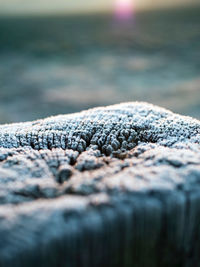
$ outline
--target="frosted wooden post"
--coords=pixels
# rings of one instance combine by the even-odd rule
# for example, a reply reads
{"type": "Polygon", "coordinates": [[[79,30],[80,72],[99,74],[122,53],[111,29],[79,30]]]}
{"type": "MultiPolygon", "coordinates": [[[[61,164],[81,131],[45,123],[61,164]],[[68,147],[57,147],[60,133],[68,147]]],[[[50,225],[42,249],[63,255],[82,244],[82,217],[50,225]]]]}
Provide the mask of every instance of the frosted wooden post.
{"type": "Polygon", "coordinates": [[[51,266],[84,266],[88,267],[105,266],[135,266],[139,267],[170,266],[200,266],[200,122],[189,117],[180,116],[169,111],[146,103],[132,102],[85,111],[70,115],[62,115],[32,122],[4,125],[0,126],[0,267],[51,266]]]}

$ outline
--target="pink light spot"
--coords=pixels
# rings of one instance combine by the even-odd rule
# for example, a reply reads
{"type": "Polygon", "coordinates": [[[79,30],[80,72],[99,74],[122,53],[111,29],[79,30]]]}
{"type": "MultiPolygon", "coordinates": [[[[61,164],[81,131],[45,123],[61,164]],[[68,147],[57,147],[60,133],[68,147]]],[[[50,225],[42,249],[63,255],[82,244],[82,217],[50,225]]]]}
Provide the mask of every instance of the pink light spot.
{"type": "Polygon", "coordinates": [[[114,6],[115,16],[120,19],[130,19],[132,17],[133,11],[133,0],[115,0],[114,6]]]}

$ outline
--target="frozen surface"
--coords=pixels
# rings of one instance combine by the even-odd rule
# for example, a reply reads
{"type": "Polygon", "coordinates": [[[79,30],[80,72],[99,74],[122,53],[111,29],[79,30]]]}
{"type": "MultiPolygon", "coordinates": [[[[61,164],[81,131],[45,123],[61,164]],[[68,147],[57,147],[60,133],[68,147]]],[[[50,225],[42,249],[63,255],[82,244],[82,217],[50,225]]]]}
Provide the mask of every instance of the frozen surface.
{"type": "Polygon", "coordinates": [[[49,266],[110,266],[157,266],[181,266],[186,263],[190,266],[198,266],[199,259],[200,233],[199,225],[200,199],[200,122],[195,119],[178,115],[167,110],[150,104],[139,102],[131,102],[106,107],[102,107],[68,115],[61,115],[31,122],[4,125],[0,126],[0,260],[2,266],[26,266],[49,266]]]}

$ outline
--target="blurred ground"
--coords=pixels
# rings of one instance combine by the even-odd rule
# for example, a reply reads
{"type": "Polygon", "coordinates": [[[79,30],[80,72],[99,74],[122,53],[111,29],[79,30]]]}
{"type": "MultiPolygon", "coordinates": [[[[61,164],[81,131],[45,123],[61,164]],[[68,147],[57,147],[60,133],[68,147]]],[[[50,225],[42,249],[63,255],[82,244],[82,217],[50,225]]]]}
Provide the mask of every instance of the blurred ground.
{"type": "Polygon", "coordinates": [[[141,12],[135,15],[132,21],[117,21],[110,15],[71,16],[21,17],[0,17],[0,123],[30,120],[60,113],[74,112],[91,107],[135,100],[146,101],[160,105],[179,113],[200,118],[200,8],[187,8],[187,9],[151,11],[141,12]]]}

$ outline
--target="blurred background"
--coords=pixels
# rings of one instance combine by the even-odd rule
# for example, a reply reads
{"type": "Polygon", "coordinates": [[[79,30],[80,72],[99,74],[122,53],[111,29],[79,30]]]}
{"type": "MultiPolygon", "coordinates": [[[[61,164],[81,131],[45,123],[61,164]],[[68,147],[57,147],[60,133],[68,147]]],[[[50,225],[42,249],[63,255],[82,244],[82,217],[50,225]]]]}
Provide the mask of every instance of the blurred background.
{"type": "Polygon", "coordinates": [[[96,106],[105,105],[127,101],[147,101],[170,109],[181,114],[193,116],[200,119],[200,0],[83,0],[34,0],[0,0],[0,123],[15,122],[37,119],[56,114],[74,112],[96,106]]]}

